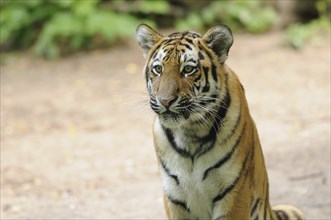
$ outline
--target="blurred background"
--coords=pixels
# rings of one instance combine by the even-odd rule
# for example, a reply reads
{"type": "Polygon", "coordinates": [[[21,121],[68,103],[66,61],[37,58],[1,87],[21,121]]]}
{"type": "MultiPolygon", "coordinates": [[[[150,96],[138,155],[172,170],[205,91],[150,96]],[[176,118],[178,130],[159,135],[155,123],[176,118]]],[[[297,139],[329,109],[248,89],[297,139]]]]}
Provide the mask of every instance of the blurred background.
{"type": "Polygon", "coordinates": [[[239,76],[245,88],[252,115],[259,131],[270,180],[271,204],[290,203],[302,209],[308,219],[330,219],[330,55],[330,18],[331,2],[327,0],[304,1],[230,0],[219,1],[165,0],[0,0],[1,140],[1,219],[166,219],[162,203],[162,190],[153,146],[152,125],[154,116],[148,105],[142,69],[145,62],[140,49],[134,40],[136,27],[141,23],[147,23],[165,35],[177,30],[193,30],[203,33],[211,26],[222,23],[233,29],[234,41],[227,63],[239,76]]]}
{"type": "Polygon", "coordinates": [[[3,52],[14,50],[31,49],[35,55],[52,58],[81,50],[89,50],[107,47],[117,44],[127,38],[133,37],[136,26],[140,23],[146,23],[154,27],[165,28],[174,28],[178,30],[193,29],[200,31],[217,23],[224,23],[231,27],[234,31],[258,34],[277,29],[285,30],[285,43],[295,48],[299,48],[309,41],[318,41],[320,32],[328,32],[330,24],[330,1],[325,0],[307,1],[266,1],[260,0],[238,1],[218,1],[206,0],[202,1],[180,0],[139,0],[135,1],[129,0],[118,0],[114,1],[100,0],[1,0],[1,17],[0,22],[1,26],[0,45],[3,52]]]}

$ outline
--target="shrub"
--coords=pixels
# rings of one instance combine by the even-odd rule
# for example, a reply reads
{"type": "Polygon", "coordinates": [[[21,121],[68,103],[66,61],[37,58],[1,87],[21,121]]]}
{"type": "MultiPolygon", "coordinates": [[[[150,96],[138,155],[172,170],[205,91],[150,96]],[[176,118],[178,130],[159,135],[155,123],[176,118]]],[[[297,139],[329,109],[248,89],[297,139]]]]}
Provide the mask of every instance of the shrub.
{"type": "MultiPolygon", "coordinates": [[[[29,48],[31,45],[36,55],[51,58],[57,57],[61,54],[69,53],[81,49],[90,49],[111,44],[122,38],[133,36],[136,26],[142,21],[155,27],[154,21],[139,19],[131,14],[116,12],[113,8],[117,1],[87,0],[82,1],[68,0],[50,0],[46,1],[42,0],[2,0],[0,3],[1,8],[0,19],[0,45],[3,50],[29,48]]],[[[146,0],[138,2],[145,11],[148,4],[156,5],[146,0]]],[[[158,10],[162,11],[162,8],[158,10]]]]}
{"type": "Polygon", "coordinates": [[[296,49],[300,49],[309,42],[313,42],[318,43],[324,40],[324,36],[330,34],[330,14],[331,4],[329,1],[319,0],[315,2],[315,6],[319,14],[319,17],[305,24],[300,23],[296,23],[289,26],[286,31],[285,36],[286,42],[292,47],[296,49]]]}
{"type": "Polygon", "coordinates": [[[187,17],[181,20],[177,24],[177,28],[182,29],[187,29],[188,27],[200,29],[200,28],[212,25],[214,23],[224,23],[231,27],[234,30],[240,30],[247,31],[253,33],[259,33],[264,32],[270,29],[273,25],[276,19],[276,15],[275,10],[271,7],[263,5],[263,2],[259,0],[251,0],[247,1],[213,1],[206,7],[199,11],[193,11],[189,13],[187,17]]]}

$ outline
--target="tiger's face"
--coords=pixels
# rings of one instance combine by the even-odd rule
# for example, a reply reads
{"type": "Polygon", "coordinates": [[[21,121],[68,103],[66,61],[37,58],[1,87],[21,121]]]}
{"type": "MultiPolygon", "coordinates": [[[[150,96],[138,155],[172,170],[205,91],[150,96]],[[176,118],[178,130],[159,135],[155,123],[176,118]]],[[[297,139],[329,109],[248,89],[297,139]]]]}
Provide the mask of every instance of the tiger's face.
{"type": "Polygon", "coordinates": [[[221,85],[220,80],[223,64],[227,57],[228,51],[232,43],[232,35],[230,29],[224,26],[217,26],[211,29],[203,36],[194,32],[186,32],[174,33],[166,37],[162,36],[146,25],[140,25],[137,29],[137,40],[140,46],[144,49],[147,60],[145,68],[145,74],[147,89],[150,96],[150,106],[158,116],[163,126],[170,127],[177,127],[189,122],[201,122],[206,116],[215,114],[216,109],[219,104],[221,85]]]}

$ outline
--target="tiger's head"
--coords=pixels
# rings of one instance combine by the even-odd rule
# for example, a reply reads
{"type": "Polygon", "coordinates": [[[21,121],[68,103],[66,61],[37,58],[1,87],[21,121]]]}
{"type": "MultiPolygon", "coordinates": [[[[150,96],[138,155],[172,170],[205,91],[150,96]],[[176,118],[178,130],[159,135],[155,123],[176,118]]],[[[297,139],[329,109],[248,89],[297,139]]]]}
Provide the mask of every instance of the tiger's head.
{"type": "Polygon", "coordinates": [[[223,25],[219,25],[210,29],[202,36],[198,33],[190,31],[181,32],[177,32],[165,37],[164,37],[147,25],[143,24],[137,27],[136,35],[137,41],[140,46],[144,51],[144,55],[147,60],[144,71],[146,80],[147,89],[150,96],[150,103],[151,107],[157,114],[163,126],[171,128],[181,126],[188,122],[201,122],[208,117],[217,117],[216,113],[221,101],[224,92],[222,89],[222,80],[224,69],[224,63],[228,56],[228,52],[233,42],[232,34],[230,29],[223,25]]]}

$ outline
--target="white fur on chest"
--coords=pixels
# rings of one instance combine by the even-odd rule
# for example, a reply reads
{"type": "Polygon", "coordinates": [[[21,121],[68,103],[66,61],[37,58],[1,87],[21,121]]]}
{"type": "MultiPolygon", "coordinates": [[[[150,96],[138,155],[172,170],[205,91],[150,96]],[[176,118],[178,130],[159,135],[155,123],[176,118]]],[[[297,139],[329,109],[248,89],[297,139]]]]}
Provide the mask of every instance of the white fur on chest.
{"type": "MultiPolygon", "coordinates": [[[[163,170],[161,172],[162,178],[163,188],[166,194],[172,197],[186,202],[191,211],[191,214],[195,217],[199,219],[207,219],[211,218],[212,209],[212,203],[211,203],[213,195],[217,192],[219,186],[211,181],[202,181],[203,176],[204,172],[208,165],[203,163],[203,161],[192,164],[191,159],[187,158],[179,158],[178,157],[179,161],[173,161],[169,164],[168,162],[169,169],[177,176],[179,180],[179,185],[163,170]]],[[[170,153],[169,157],[176,157],[176,155],[171,155],[170,153]]]]}
{"type": "MultiPolygon", "coordinates": [[[[168,170],[168,174],[161,166],[161,170],[163,189],[166,195],[177,200],[185,201],[187,206],[190,210],[191,217],[201,219],[210,219],[212,216],[213,199],[227,186],[232,183],[240,169],[241,168],[231,162],[226,164],[219,169],[215,170],[205,179],[203,179],[207,169],[217,163],[227,149],[227,147],[232,145],[234,141],[229,141],[228,146],[218,146],[212,149],[211,151],[195,160],[189,157],[184,157],[174,150],[168,140],[161,125],[159,123],[157,119],[154,126],[155,137],[158,155],[166,165],[168,170]],[[176,176],[178,181],[173,177],[176,176]]],[[[177,131],[174,135],[174,140],[178,146],[187,150],[187,148],[194,149],[199,148],[198,144],[190,142],[188,138],[183,134],[177,131]]],[[[217,145],[220,143],[214,143],[217,145]]]]}
{"type": "MultiPolygon", "coordinates": [[[[222,136],[219,135],[216,141],[214,148],[207,153],[196,159],[197,158],[184,157],[174,150],[173,147],[166,136],[164,131],[157,118],[154,125],[154,133],[158,157],[162,159],[168,170],[167,171],[161,167],[161,170],[163,189],[166,195],[174,199],[181,201],[185,201],[187,206],[190,210],[190,218],[209,219],[213,216],[213,199],[228,186],[232,183],[237,176],[241,167],[237,164],[230,161],[219,168],[214,170],[208,174],[208,177],[204,179],[204,175],[206,174],[206,170],[216,164],[234,144],[240,133],[236,134],[224,145],[222,145],[222,136]]],[[[173,137],[178,147],[187,151],[193,154],[196,149],[200,147],[199,143],[195,143],[178,130],[173,133],[173,137]]],[[[228,132],[223,130],[223,131],[226,137],[228,132]]],[[[231,120],[227,123],[234,123],[231,120]]]]}

